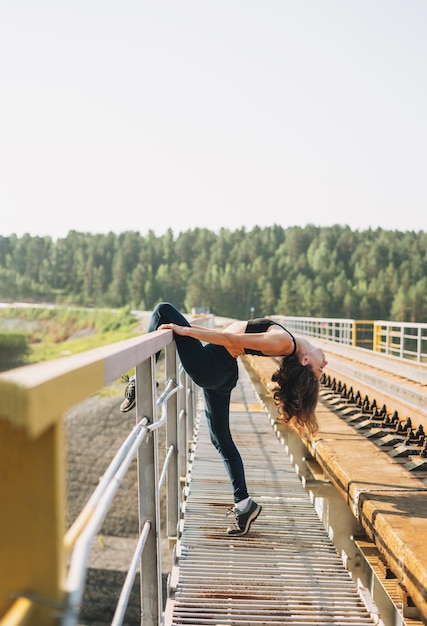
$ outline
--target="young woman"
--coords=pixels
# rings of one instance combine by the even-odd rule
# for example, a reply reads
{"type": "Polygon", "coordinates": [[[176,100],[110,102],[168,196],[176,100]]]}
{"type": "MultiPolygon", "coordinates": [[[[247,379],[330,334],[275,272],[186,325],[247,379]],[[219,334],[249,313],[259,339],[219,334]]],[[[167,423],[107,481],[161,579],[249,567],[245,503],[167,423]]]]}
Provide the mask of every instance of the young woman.
{"type": "MultiPolygon", "coordinates": [[[[172,329],[182,366],[195,383],[203,389],[206,415],[211,441],[221,455],[233,488],[235,524],[226,530],[229,535],[246,535],[262,508],[248,496],[243,464],[240,454],[232,438],[229,426],[229,416],[231,392],[236,385],[238,377],[237,357],[245,354],[282,357],[279,368],[271,378],[276,384],[273,394],[281,416],[287,422],[293,419],[299,427],[306,427],[312,434],[317,431],[317,423],[315,412],[318,396],[319,380],[327,363],[323,350],[314,346],[304,337],[295,337],[281,325],[269,319],[260,319],[233,322],[228,328],[218,330],[192,325],[172,304],[164,302],[157,305],[153,312],[148,329],[148,333],[158,329],[172,329]]],[[[135,404],[135,377],[131,377],[127,386],[125,398],[121,406],[121,411],[129,411],[135,404]]]]}

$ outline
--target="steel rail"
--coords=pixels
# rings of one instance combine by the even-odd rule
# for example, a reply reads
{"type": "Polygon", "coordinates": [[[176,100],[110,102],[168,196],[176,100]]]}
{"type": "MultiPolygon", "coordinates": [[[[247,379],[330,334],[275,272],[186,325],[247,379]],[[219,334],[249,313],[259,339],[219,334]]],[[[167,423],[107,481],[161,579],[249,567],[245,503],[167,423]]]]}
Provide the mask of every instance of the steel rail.
{"type": "MultiPolygon", "coordinates": [[[[389,357],[385,356],[375,362],[375,366],[364,360],[363,350],[353,349],[355,352],[351,355],[351,359],[346,355],[327,354],[328,365],[325,371],[325,380],[335,380],[346,386],[349,391],[351,387],[355,395],[358,391],[363,398],[367,397],[372,404],[374,399],[378,408],[385,406],[388,414],[398,413],[402,421],[410,416],[413,422],[419,422],[427,432],[427,397],[424,379],[427,375],[427,367],[414,364],[411,368],[406,362],[399,375],[399,364],[389,357]]],[[[328,353],[328,345],[324,349],[328,353]]]]}
{"type": "MultiPolygon", "coordinates": [[[[379,353],[375,353],[365,349],[316,339],[315,343],[324,349],[328,363],[324,373],[324,380],[335,380],[346,385],[348,389],[352,388],[355,394],[359,391],[363,397],[367,396],[371,402],[375,399],[378,406],[385,405],[390,414],[396,411],[401,415],[403,419],[410,415],[424,427],[427,433],[427,396],[426,392],[427,378],[427,363],[422,364],[379,353]]],[[[280,359],[274,359],[277,364],[280,359]]]]}

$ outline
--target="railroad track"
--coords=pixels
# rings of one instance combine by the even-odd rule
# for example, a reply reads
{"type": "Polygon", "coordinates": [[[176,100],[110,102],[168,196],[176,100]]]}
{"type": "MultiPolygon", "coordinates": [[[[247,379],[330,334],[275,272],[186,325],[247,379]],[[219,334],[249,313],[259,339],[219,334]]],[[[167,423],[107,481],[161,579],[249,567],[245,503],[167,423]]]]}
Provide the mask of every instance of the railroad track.
{"type": "Polygon", "coordinates": [[[331,345],[327,349],[329,364],[322,383],[321,399],[343,419],[364,436],[371,439],[398,462],[403,464],[411,471],[417,472],[418,477],[427,478],[427,366],[409,363],[382,355],[377,355],[362,349],[346,349],[346,354],[336,352],[336,348],[331,355],[331,345]]]}
{"type": "MultiPolygon", "coordinates": [[[[372,571],[372,587],[381,586],[402,618],[402,624],[427,624],[427,548],[425,540],[427,533],[427,471],[425,437],[427,430],[427,367],[372,353],[366,350],[324,343],[328,364],[321,387],[318,409],[320,428],[316,438],[297,437],[292,428],[283,428],[276,422],[277,434],[289,443],[298,439],[300,443],[288,445],[296,470],[305,481],[314,485],[330,484],[340,495],[362,530],[354,543],[372,571]]],[[[261,397],[271,406],[271,376],[278,363],[272,359],[247,357],[250,366],[262,383],[261,397]]]]}
{"type": "MultiPolygon", "coordinates": [[[[371,352],[364,349],[318,341],[327,354],[328,365],[322,380],[320,398],[328,407],[354,427],[360,434],[373,440],[399,462],[403,463],[407,461],[408,469],[419,472],[427,472],[427,366],[371,352]]],[[[271,389],[271,375],[278,365],[279,359],[260,359],[255,357],[249,360],[250,366],[257,372],[266,388],[271,389]]]]}

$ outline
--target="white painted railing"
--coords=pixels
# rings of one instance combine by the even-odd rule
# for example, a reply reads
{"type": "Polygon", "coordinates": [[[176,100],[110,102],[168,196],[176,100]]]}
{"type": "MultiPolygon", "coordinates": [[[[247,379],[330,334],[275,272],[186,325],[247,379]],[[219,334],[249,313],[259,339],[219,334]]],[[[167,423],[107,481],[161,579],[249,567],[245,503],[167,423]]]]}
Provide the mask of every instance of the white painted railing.
{"type": "Polygon", "coordinates": [[[336,343],[361,347],[402,359],[407,359],[419,363],[427,363],[427,324],[376,320],[363,320],[332,318],[323,318],[280,316],[271,316],[297,335],[301,334],[336,343]]]}
{"type": "Polygon", "coordinates": [[[404,323],[384,321],[375,321],[374,326],[374,350],[380,352],[404,359],[409,359],[421,363],[427,363],[427,324],[404,323]]]}

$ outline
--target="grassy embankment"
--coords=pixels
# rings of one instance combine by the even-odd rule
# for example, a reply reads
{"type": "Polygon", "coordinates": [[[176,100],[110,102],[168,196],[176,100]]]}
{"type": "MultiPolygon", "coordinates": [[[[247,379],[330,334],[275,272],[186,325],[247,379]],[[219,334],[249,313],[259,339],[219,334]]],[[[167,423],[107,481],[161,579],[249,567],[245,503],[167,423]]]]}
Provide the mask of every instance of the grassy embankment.
{"type": "Polygon", "coordinates": [[[25,333],[29,347],[29,352],[25,360],[26,364],[54,359],[65,355],[74,354],[126,339],[138,335],[138,322],[128,309],[113,310],[105,309],[90,309],[62,307],[49,308],[12,307],[0,309],[0,330],[10,329],[14,332],[21,332],[25,333]]]}

